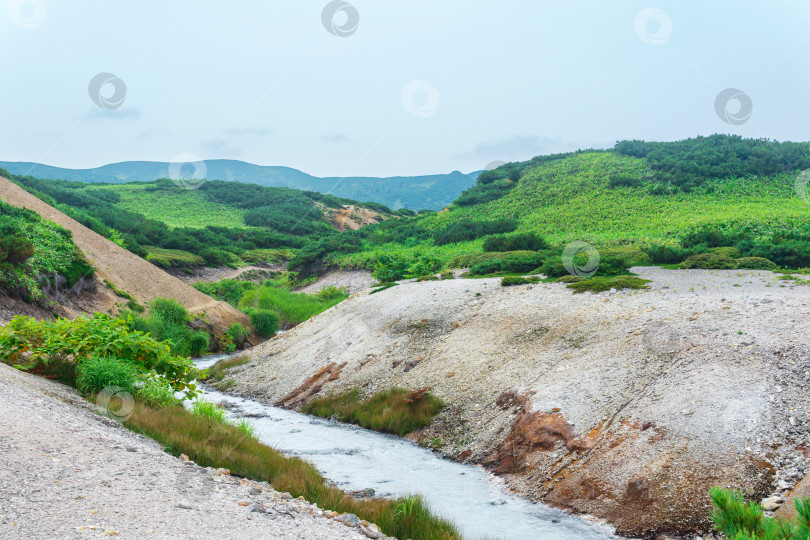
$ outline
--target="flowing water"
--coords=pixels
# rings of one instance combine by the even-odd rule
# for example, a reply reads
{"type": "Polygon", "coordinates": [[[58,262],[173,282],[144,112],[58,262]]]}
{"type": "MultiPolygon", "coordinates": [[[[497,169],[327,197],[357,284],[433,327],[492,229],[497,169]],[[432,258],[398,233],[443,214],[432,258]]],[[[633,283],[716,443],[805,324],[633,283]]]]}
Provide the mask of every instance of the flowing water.
{"type": "MultiPolygon", "coordinates": [[[[405,439],[309,416],[216,391],[205,387],[205,400],[224,403],[234,416],[247,416],[256,429],[261,441],[290,455],[298,456],[314,464],[325,477],[347,491],[371,488],[380,496],[393,497],[419,493],[435,513],[454,522],[466,538],[476,538],[543,540],[601,540],[614,538],[606,528],[543,505],[534,503],[506,492],[501,481],[480,468],[443,459],[436,454],[405,439]]],[[[197,367],[206,368],[224,357],[218,356],[196,361],[197,367]]]]}

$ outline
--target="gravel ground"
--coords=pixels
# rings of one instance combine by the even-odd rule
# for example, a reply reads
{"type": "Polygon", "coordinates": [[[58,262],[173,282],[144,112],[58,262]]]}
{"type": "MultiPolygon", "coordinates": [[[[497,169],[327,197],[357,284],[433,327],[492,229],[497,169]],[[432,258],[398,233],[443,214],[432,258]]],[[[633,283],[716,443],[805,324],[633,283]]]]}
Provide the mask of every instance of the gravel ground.
{"type": "Polygon", "coordinates": [[[498,279],[458,280],[403,284],[375,294],[361,293],[284,334],[249,351],[252,362],[230,372],[238,384],[229,391],[273,403],[296,407],[309,398],[357,386],[370,394],[395,385],[413,389],[428,387],[449,405],[418,439],[442,438],[441,450],[447,457],[485,465],[504,475],[515,491],[536,500],[605,518],[624,535],[708,530],[709,488],[715,485],[744,489],[754,500],[789,492],[810,466],[810,402],[810,288],[762,271],[669,270],[637,267],[639,276],[654,280],[648,290],[574,294],[562,284],[553,283],[502,288],[498,279]]]}
{"type": "Polygon", "coordinates": [[[0,539],[49,538],[178,538],[366,539],[359,529],[325,517],[317,507],[274,491],[265,484],[246,481],[212,469],[201,468],[189,462],[185,463],[163,452],[157,443],[128,431],[116,422],[98,415],[91,405],[65,386],[0,365],[0,539]]]}
{"type": "Polygon", "coordinates": [[[330,272],[320,278],[315,282],[297,291],[311,294],[316,293],[326,287],[332,286],[345,289],[348,294],[353,294],[365,291],[369,289],[371,285],[377,282],[369,272],[361,270],[343,270],[330,272]]]}

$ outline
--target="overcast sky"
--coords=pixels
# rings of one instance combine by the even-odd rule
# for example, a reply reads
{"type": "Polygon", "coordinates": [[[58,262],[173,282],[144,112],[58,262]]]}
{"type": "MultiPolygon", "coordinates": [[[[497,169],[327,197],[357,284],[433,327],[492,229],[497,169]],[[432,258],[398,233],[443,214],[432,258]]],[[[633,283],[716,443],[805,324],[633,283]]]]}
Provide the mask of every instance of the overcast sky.
{"type": "Polygon", "coordinates": [[[0,16],[0,160],[37,162],[80,169],[125,160],[169,161],[181,154],[290,166],[318,176],[391,176],[479,170],[494,160],[517,160],[556,151],[609,146],[621,139],[672,140],[719,132],[788,140],[810,140],[810,3],[805,0],[764,2],[595,0],[587,1],[502,0],[480,1],[352,0],[351,4],[312,0],[215,2],[204,0],[161,1],[7,0],[0,16]]]}

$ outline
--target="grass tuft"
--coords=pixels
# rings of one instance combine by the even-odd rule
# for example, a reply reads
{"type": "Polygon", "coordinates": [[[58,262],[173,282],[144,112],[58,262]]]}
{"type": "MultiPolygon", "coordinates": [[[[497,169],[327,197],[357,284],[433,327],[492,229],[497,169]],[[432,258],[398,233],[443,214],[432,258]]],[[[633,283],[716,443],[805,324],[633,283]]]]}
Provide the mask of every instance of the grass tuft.
{"type": "Polygon", "coordinates": [[[349,391],[312,400],[302,408],[302,412],[325,418],[335,418],[342,422],[353,423],[373,430],[402,436],[427,426],[444,407],[444,403],[425,389],[410,392],[401,388],[393,388],[362,399],[359,390],[355,389],[349,391]]]}
{"type": "Polygon", "coordinates": [[[573,289],[575,293],[580,293],[588,291],[595,293],[606,291],[612,289],[620,290],[621,289],[645,289],[650,280],[639,278],[635,276],[615,276],[613,277],[595,277],[581,281],[574,282],[567,285],[567,288],[573,289]]]}

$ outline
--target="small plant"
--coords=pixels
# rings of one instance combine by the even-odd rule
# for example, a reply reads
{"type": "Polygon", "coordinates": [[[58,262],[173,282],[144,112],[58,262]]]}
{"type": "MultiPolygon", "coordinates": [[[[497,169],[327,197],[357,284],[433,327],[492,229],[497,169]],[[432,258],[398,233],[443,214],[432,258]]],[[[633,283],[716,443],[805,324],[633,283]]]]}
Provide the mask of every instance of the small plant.
{"type": "Polygon", "coordinates": [[[255,426],[245,419],[241,419],[235,423],[235,427],[244,435],[249,438],[258,441],[259,437],[255,426]]]}
{"type": "Polygon", "coordinates": [[[93,394],[99,392],[105,388],[113,386],[128,390],[132,389],[137,377],[137,369],[129,362],[113,357],[103,357],[95,356],[80,361],[77,368],[76,387],[83,394],[93,394]]]}
{"type": "Polygon", "coordinates": [[[732,269],[736,267],[736,262],[728,256],[715,253],[700,253],[689,257],[679,266],[684,269],[732,269]]]}
{"type": "Polygon", "coordinates": [[[441,272],[440,277],[442,280],[446,280],[455,279],[455,273],[451,270],[446,270],[441,272]]]}
{"type": "Polygon", "coordinates": [[[136,396],[140,401],[148,405],[156,408],[170,406],[178,404],[177,400],[172,389],[164,379],[157,377],[147,377],[139,383],[137,383],[135,388],[136,396]]]}
{"type": "Polygon", "coordinates": [[[225,409],[214,403],[201,399],[197,399],[192,404],[191,412],[195,415],[207,418],[218,423],[224,424],[228,423],[225,409]]]}
{"type": "Polygon", "coordinates": [[[407,517],[413,515],[415,509],[417,504],[421,502],[420,498],[418,496],[408,495],[407,497],[399,499],[399,500],[396,506],[396,514],[402,517],[407,517]]]}
{"type": "Polygon", "coordinates": [[[434,275],[423,275],[416,278],[416,281],[419,282],[432,281],[436,281],[441,279],[434,275]]]}

